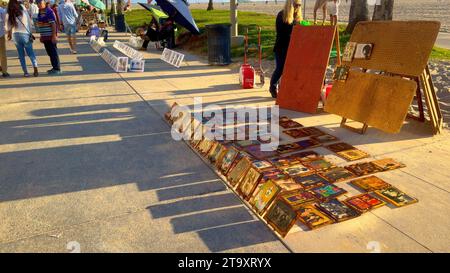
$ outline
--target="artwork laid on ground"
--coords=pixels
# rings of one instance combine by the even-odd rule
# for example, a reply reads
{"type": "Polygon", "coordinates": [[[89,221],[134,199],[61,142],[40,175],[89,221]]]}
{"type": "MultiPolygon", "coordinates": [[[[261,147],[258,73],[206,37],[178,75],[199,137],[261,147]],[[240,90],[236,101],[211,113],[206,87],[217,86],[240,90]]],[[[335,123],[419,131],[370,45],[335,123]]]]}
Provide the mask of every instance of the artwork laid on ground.
{"type": "MultiPolygon", "coordinates": [[[[202,136],[210,119],[202,117],[197,118],[189,112],[174,111],[179,105],[175,103],[164,116],[170,125],[187,118],[189,124],[172,130],[185,135],[198,136],[198,139],[185,140],[192,149],[215,169],[217,174],[241,199],[257,215],[281,237],[286,237],[295,225],[311,230],[328,225],[358,218],[361,214],[384,206],[388,203],[391,207],[401,207],[418,202],[418,200],[375,175],[407,166],[391,158],[371,159],[368,153],[341,140],[331,134],[315,127],[306,127],[287,117],[279,118],[281,130],[289,138],[270,149],[261,150],[264,142],[247,138],[243,140],[228,140],[209,138],[207,134],[202,136]],[[321,155],[317,150],[328,150],[345,160],[345,163],[336,164],[328,155],[321,155]],[[361,191],[354,196],[342,186],[348,186],[361,191]],[[187,132],[187,128],[194,131],[187,132]]],[[[236,119],[224,119],[223,127],[229,129],[238,127],[236,119]]],[[[247,134],[249,130],[244,130],[247,134]]]]}

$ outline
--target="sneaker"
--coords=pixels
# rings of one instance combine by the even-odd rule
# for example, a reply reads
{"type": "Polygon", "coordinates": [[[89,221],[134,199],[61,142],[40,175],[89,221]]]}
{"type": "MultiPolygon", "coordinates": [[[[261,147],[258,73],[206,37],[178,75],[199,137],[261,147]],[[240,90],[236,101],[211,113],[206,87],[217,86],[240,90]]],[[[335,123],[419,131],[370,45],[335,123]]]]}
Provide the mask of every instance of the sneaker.
{"type": "Polygon", "coordinates": [[[6,72],[3,72],[2,75],[4,78],[9,77],[10,77],[10,74],[6,72]]]}
{"type": "Polygon", "coordinates": [[[24,73],[24,77],[30,77],[30,74],[28,73],[24,73]]]}
{"type": "Polygon", "coordinates": [[[62,73],[61,70],[52,69],[47,72],[49,75],[60,75],[62,73]]]}
{"type": "Polygon", "coordinates": [[[277,88],[276,87],[274,88],[271,87],[269,91],[272,97],[273,98],[277,98],[277,88]]]}

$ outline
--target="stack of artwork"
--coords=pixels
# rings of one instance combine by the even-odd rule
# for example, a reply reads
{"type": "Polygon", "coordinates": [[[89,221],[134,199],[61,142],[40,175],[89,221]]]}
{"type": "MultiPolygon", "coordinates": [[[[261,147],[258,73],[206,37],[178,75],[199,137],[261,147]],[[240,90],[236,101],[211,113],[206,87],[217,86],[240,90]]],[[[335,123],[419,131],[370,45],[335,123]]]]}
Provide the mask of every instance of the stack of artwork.
{"type": "MultiPolygon", "coordinates": [[[[301,225],[308,229],[315,229],[331,224],[353,219],[368,211],[390,204],[399,207],[414,203],[418,200],[373,174],[405,167],[405,165],[390,158],[371,160],[369,154],[349,144],[342,142],[337,138],[314,127],[305,127],[287,117],[280,117],[281,124],[291,129],[302,129],[305,140],[299,140],[294,137],[270,151],[261,151],[261,142],[257,140],[217,140],[204,137],[188,141],[192,149],[206,161],[212,165],[230,188],[258,215],[281,236],[285,237],[294,225],[301,225]],[[312,148],[323,146],[349,162],[339,166],[312,148]],[[346,183],[362,193],[352,196],[340,185],[346,183]],[[351,162],[360,159],[364,161],[351,162]]],[[[190,125],[182,127],[181,131],[192,128],[191,136],[204,131],[204,125],[209,118],[195,119],[191,113],[174,111],[175,103],[165,117],[171,124],[183,118],[190,120],[190,125]]],[[[232,118],[226,125],[232,127],[237,125],[232,118]]]]}

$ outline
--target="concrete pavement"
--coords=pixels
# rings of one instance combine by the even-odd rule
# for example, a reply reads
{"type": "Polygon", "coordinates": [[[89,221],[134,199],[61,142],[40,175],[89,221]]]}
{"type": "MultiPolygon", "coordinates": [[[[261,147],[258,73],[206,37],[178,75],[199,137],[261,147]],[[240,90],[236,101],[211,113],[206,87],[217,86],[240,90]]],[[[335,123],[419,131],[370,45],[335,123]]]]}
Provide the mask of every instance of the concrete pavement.
{"type": "MultiPolygon", "coordinates": [[[[291,250],[298,252],[370,252],[375,244],[381,252],[450,252],[449,220],[450,176],[448,165],[450,158],[450,143],[447,130],[440,136],[430,136],[428,123],[422,124],[408,119],[400,134],[392,135],[370,128],[365,135],[358,135],[339,127],[340,118],[326,113],[311,115],[284,110],[280,112],[296,119],[306,126],[316,126],[368,152],[375,158],[392,157],[405,163],[406,168],[381,174],[382,178],[419,199],[419,203],[403,208],[383,207],[353,220],[307,232],[299,225],[281,242],[227,189],[213,172],[183,143],[173,141],[162,116],[173,101],[192,106],[193,97],[202,97],[204,103],[242,105],[249,104],[272,105],[273,101],[265,90],[240,90],[235,69],[208,66],[199,58],[187,54],[185,63],[179,70],[159,61],[160,52],[153,50],[146,53],[146,73],[115,73],[82,41],[79,55],[69,55],[66,43],[62,43],[63,77],[18,78],[0,79],[0,220],[0,251],[35,251],[68,252],[68,242],[79,242],[82,251],[103,252],[173,252],[178,251],[211,252],[285,252],[291,250]]],[[[16,75],[20,73],[13,46],[9,45],[11,72],[16,75]]],[[[40,45],[36,44],[40,63],[48,67],[48,60],[40,45]]],[[[337,164],[343,165],[344,161],[319,148],[319,152],[326,154],[337,164]]],[[[358,192],[346,183],[339,183],[352,195],[358,192]]],[[[111,40],[124,38],[117,34],[112,34],[111,40]]]]}

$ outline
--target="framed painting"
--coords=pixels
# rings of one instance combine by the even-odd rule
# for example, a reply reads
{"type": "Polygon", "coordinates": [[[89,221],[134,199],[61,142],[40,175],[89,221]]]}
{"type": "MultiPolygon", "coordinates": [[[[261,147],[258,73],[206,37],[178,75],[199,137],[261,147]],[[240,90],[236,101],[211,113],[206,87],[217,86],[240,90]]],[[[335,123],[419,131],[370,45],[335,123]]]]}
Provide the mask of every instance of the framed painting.
{"type": "Polygon", "coordinates": [[[278,199],[274,203],[270,208],[267,213],[265,217],[270,226],[274,228],[282,237],[285,237],[288,233],[297,220],[297,214],[291,206],[287,205],[283,200],[278,199]]]}
{"type": "Polygon", "coordinates": [[[254,145],[256,145],[260,144],[259,141],[255,140],[239,140],[241,141],[237,141],[236,144],[237,147],[243,149],[246,147],[254,145]]]}
{"type": "Polygon", "coordinates": [[[286,174],[281,170],[278,168],[272,168],[270,169],[264,170],[260,173],[262,173],[262,179],[265,181],[271,180],[276,181],[282,181],[289,180],[290,178],[290,176],[286,174]]]}
{"type": "Polygon", "coordinates": [[[375,176],[369,176],[367,177],[361,178],[351,181],[350,184],[362,190],[367,192],[379,190],[391,187],[391,185],[383,180],[375,176]]]}
{"type": "Polygon", "coordinates": [[[358,149],[355,148],[353,149],[337,152],[336,154],[341,157],[347,160],[348,161],[352,161],[359,160],[364,158],[368,158],[370,155],[367,153],[358,149]]]}
{"type": "Polygon", "coordinates": [[[358,212],[363,213],[368,211],[385,205],[386,203],[380,199],[368,193],[364,193],[359,195],[347,198],[344,202],[347,205],[357,210],[358,212]]]}
{"type": "Polygon", "coordinates": [[[281,154],[288,153],[301,149],[301,146],[296,143],[288,143],[286,144],[281,144],[277,146],[276,152],[281,154]]]}
{"type": "Polygon", "coordinates": [[[273,166],[269,161],[265,160],[254,160],[253,159],[252,164],[256,169],[260,170],[260,171],[265,169],[272,168],[273,166]]]}
{"type": "Polygon", "coordinates": [[[353,173],[357,176],[363,176],[375,173],[382,171],[383,170],[370,162],[364,162],[362,163],[358,163],[346,166],[345,167],[345,168],[353,173]]]}
{"type": "Polygon", "coordinates": [[[320,146],[320,143],[312,139],[305,139],[307,140],[302,140],[294,143],[298,145],[301,147],[301,149],[305,149],[312,148],[320,146]]]}
{"type": "Polygon", "coordinates": [[[295,129],[283,130],[283,133],[293,138],[298,139],[296,138],[301,138],[308,137],[309,135],[305,133],[300,129],[302,128],[299,128],[295,129]]]}
{"type": "Polygon", "coordinates": [[[319,159],[303,162],[304,165],[309,168],[316,171],[324,171],[331,168],[335,167],[335,165],[328,161],[322,158],[319,159]]]}
{"type": "Polygon", "coordinates": [[[279,198],[286,202],[288,205],[295,209],[302,205],[304,205],[310,203],[316,202],[318,201],[312,193],[308,191],[298,190],[294,190],[296,191],[283,192],[281,193],[279,198]]]}
{"type": "Polygon", "coordinates": [[[251,196],[258,184],[261,178],[262,178],[262,174],[255,168],[251,167],[247,171],[243,177],[238,187],[239,191],[239,192],[243,197],[247,201],[251,196]]]}
{"type": "Polygon", "coordinates": [[[340,167],[337,167],[318,173],[328,181],[334,183],[343,181],[357,177],[353,174],[353,173],[344,168],[340,167]]]}
{"type": "Polygon", "coordinates": [[[273,157],[277,155],[278,154],[274,151],[261,151],[261,146],[259,145],[253,145],[245,148],[245,151],[257,158],[259,159],[263,159],[273,157]]]}
{"type": "Polygon", "coordinates": [[[233,147],[230,147],[227,151],[223,157],[221,161],[220,168],[220,172],[221,170],[223,174],[227,174],[231,166],[238,155],[239,153],[239,151],[233,147]]]}
{"type": "Polygon", "coordinates": [[[418,199],[415,198],[410,196],[398,189],[394,187],[389,187],[387,188],[375,191],[375,193],[381,197],[397,207],[400,207],[412,204],[418,202],[418,199]]]}
{"type": "Polygon", "coordinates": [[[333,220],[323,213],[316,208],[314,204],[306,204],[308,205],[300,206],[297,211],[298,219],[310,229],[315,229],[321,227],[325,225],[332,224],[333,220]]]}
{"type": "Polygon", "coordinates": [[[343,142],[332,144],[331,144],[324,147],[331,151],[335,153],[343,151],[355,149],[352,145],[343,142]]]}
{"type": "Polygon", "coordinates": [[[244,157],[242,157],[229,172],[227,176],[228,181],[230,185],[234,187],[235,186],[239,184],[242,178],[246,173],[251,166],[251,163],[248,158],[244,157]]]}
{"type": "Polygon", "coordinates": [[[223,157],[226,155],[229,149],[230,148],[226,145],[222,145],[221,149],[214,159],[215,165],[218,169],[221,166],[223,157]]]}
{"type": "Polygon", "coordinates": [[[319,143],[324,144],[322,143],[327,143],[340,140],[338,138],[329,134],[324,134],[322,135],[312,136],[311,139],[319,143]]]}
{"type": "Polygon", "coordinates": [[[215,161],[217,157],[217,155],[221,152],[223,145],[218,142],[216,142],[209,152],[207,157],[211,163],[215,163],[215,161]]]}
{"type": "Polygon", "coordinates": [[[304,190],[310,190],[318,187],[322,187],[326,185],[330,184],[326,179],[321,176],[317,174],[311,174],[311,175],[295,177],[293,178],[294,182],[295,182],[301,185],[304,190]]]}
{"type": "Polygon", "coordinates": [[[303,128],[300,129],[307,135],[310,136],[317,136],[324,135],[325,133],[319,129],[315,127],[305,127],[303,128]]]}
{"type": "Polygon", "coordinates": [[[303,125],[293,120],[289,119],[285,119],[281,120],[280,118],[279,124],[282,128],[287,129],[295,128],[299,127],[303,127],[303,125]]]}
{"type": "Polygon", "coordinates": [[[300,162],[300,160],[298,158],[289,156],[279,156],[281,157],[277,157],[270,159],[270,161],[274,166],[278,167],[282,167],[292,165],[301,163],[300,162]]]}
{"type": "Polygon", "coordinates": [[[359,216],[360,214],[359,212],[348,206],[336,199],[333,199],[317,204],[317,208],[324,212],[326,214],[334,220],[334,221],[339,222],[345,221],[359,216]]]}
{"type": "Polygon", "coordinates": [[[373,164],[378,167],[384,171],[393,170],[400,168],[406,167],[406,165],[402,163],[396,161],[391,158],[385,158],[387,159],[383,159],[372,161],[372,165],[373,164]]]}
{"type": "Polygon", "coordinates": [[[261,186],[259,190],[251,200],[250,202],[256,212],[262,215],[280,191],[280,187],[274,182],[270,180],[268,180],[261,186]]]}
{"type": "Polygon", "coordinates": [[[314,151],[303,151],[305,152],[300,152],[290,155],[290,157],[298,159],[300,162],[304,162],[319,159],[324,157],[314,151]]]}
{"type": "Polygon", "coordinates": [[[311,192],[313,192],[316,198],[321,201],[324,201],[335,198],[344,194],[348,192],[347,191],[333,184],[329,184],[324,186],[311,189],[311,192]]]}
{"type": "Polygon", "coordinates": [[[280,187],[282,190],[282,192],[287,191],[299,190],[302,189],[301,185],[300,185],[296,183],[291,179],[287,179],[289,180],[284,180],[276,181],[276,182],[280,187]]]}
{"type": "Polygon", "coordinates": [[[303,176],[311,174],[313,171],[307,167],[299,163],[299,164],[287,166],[280,167],[286,174],[292,177],[299,176],[303,176]]]}

